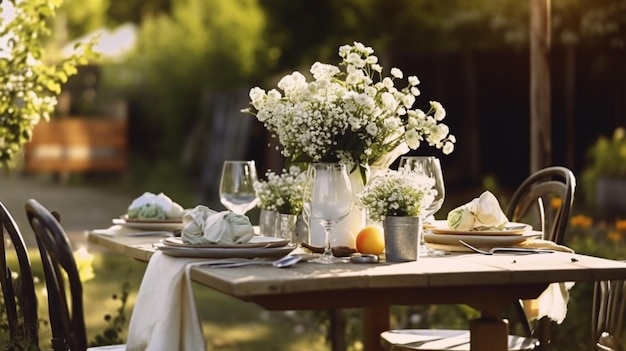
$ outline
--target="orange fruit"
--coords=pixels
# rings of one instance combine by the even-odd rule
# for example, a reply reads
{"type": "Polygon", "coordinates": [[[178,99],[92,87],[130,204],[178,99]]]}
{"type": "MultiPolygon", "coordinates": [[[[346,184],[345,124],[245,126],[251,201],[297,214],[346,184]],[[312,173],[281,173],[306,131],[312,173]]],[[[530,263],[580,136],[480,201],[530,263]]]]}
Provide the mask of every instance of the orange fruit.
{"type": "Polygon", "coordinates": [[[384,235],[383,228],[378,225],[369,225],[360,230],[356,237],[356,248],[359,253],[366,254],[372,254],[379,255],[383,253],[385,248],[384,235]]]}

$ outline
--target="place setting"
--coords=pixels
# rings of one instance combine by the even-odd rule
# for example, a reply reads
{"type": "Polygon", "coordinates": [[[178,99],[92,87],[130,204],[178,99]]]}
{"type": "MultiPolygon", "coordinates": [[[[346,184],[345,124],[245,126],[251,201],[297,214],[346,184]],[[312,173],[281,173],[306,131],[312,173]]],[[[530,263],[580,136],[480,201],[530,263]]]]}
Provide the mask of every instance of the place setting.
{"type": "Polygon", "coordinates": [[[112,226],[100,229],[92,229],[89,233],[110,236],[147,237],[153,236],[168,237],[177,235],[180,231],[183,225],[182,219],[184,211],[183,207],[163,193],[155,194],[151,192],[144,192],[142,195],[134,199],[129,205],[125,213],[116,218],[112,219],[112,226]]]}
{"type": "Polygon", "coordinates": [[[463,205],[459,206],[448,213],[446,220],[437,220],[430,223],[424,233],[424,239],[428,246],[437,249],[452,252],[473,252],[488,255],[505,253],[506,254],[549,253],[556,251],[572,252],[570,249],[541,238],[543,233],[534,229],[530,224],[509,221],[500,206],[498,199],[490,191],[484,191],[480,196],[463,205]]]}

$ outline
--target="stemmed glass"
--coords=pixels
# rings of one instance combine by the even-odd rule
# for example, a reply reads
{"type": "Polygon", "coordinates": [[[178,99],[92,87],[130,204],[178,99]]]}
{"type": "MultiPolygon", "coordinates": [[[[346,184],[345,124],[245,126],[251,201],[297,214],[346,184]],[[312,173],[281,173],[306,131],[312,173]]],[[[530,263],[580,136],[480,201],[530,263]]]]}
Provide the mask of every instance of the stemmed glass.
{"type": "Polygon", "coordinates": [[[237,214],[243,215],[256,206],[258,199],[254,188],[254,184],[257,179],[257,173],[254,161],[225,161],[223,165],[219,189],[220,201],[226,208],[237,214]]]}
{"type": "Polygon", "coordinates": [[[350,213],[352,205],[352,196],[351,185],[347,168],[344,164],[330,163],[315,163],[309,165],[307,173],[307,185],[305,186],[304,201],[309,207],[305,210],[309,211],[310,218],[317,220],[323,228],[325,233],[325,249],[323,255],[311,261],[324,264],[334,263],[342,260],[334,257],[332,253],[330,234],[337,223],[350,213]]]}
{"type": "MultiPolygon", "coordinates": [[[[434,215],[442,206],[445,198],[445,187],[440,163],[439,159],[433,156],[401,156],[399,167],[407,168],[412,171],[435,180],[435,184],[433,187],[436,193],[432,202],[427,207],[422,215],[422,216],[426,223],[427,218],[434,215]]],[[[425,244],[423,234],[420,238],[420,257],[431,256],[439,256],[443,254],[443,252],[439,250],[435,250],[428,248],[425,244]]]]}

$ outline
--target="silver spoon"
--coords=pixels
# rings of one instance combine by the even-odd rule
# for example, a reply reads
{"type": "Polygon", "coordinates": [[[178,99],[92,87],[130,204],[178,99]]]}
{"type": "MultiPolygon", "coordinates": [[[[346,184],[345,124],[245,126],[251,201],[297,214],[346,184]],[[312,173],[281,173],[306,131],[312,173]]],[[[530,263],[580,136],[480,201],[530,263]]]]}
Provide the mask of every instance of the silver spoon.
{"type": "Polygon", "coordinates": [[[253,260],[249,261],[235,262],[220,264],[212,264],[211,267],[218,268],[231,268],[252,265],[271,265],[278,268],[284,268],[289,267],[294,265],[303,259],[303,257],[299,255],[287,255],[274,261],[269,261],[253,260]]]}
{"type": "Polygon", "coordinates": [[[488,251],[479,249],[467,243],[462,240],[459,240],[460,243],[475,252],[486,255],[492,255],[498,253],[515,253],[522,254],[545,253],[553,253],[553,250],[543,249],[526,248],[504,247],[496,247],[489,250],[488,251]]]}

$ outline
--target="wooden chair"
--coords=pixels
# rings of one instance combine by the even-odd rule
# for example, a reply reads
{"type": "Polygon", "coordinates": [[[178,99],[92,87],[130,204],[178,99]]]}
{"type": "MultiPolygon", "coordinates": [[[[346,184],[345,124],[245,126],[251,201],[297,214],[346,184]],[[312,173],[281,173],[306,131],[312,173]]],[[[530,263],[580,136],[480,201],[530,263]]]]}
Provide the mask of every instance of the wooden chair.
{"type": "Polygon", "coordinates": [[[624,351],[626,346],[625,320],[626,316],[626,280],[615,280],[613,281],[600,281],[595,283],[594,290],[592,321],[592,335],[593,349],[600,351],[624,351]]]}
{"type": "MultiPolygon", "coordinates": [[[[52,346],[54,351],[82,351],[87,350],[87,338],[84,314],[82,285],[70,242],[60,223],[58,214],[51,212],[34,199],[29,199],[25,206],[27,217],[35,235],[41,258],[48,295],[48,300],[52,338],[52,346]]],[[[89,350],[124,350],[126,345],[116,345],[112,346],[96,347],[89,348],[89,350]]]]}
{"type": "MultiPolygon", "coordinates": [[[[515,191],[508,205],[506,212],[507,218],[511,221],[529,223],[536,229],[543,230],[545,239],[550,240],[558,244],[562,244],[570,213],[573,203],[576,180],[574,175],[567,167],[554,166],[542,169],[530,175],[515,191]]],[[[401,329],[386,331],[381,334],[381,345],[387,350],[392,351],[425,350],[433,351],[448,350],[469,350],[469,330],[401,329]],[[412,341],[429,337],[437,338],[436,344],[412,341]]],[[[521,324],[524,331],[524,336],[509,335],[509,351],[541,349],[545,351],[549,349],[551,321],[545,317],[533,323],[529,322],[522,301],[517,301],[513,306],[515,314],[521,324]]]]}
{"type": "Polygon", "coordinates": [[[20,350],[38,346],[38,329],[37,298],[35,293],[33,277],[31,270],[30,261],[25,243],[19,229],[11,215],[4,205],[0,202],[0,233],[2,233],[0,243],[0,283],[4,300],[4,307],[8,321],[10,342],[10,349],[20,350]],[[11,277],[13,273],[7,261],[7,251],[12,246],[17,258],[16,272],[19,277],[15,280],[11,277]],[[5,230],[9,240],[5,240],[5,230]]]}

